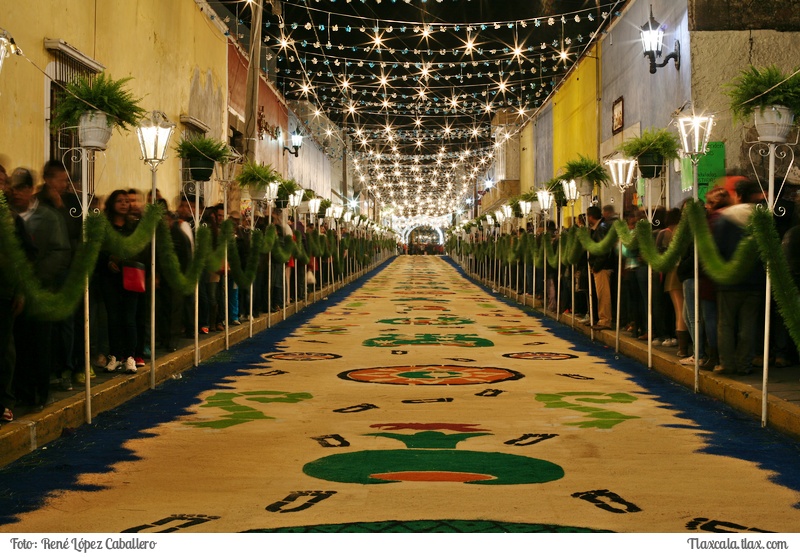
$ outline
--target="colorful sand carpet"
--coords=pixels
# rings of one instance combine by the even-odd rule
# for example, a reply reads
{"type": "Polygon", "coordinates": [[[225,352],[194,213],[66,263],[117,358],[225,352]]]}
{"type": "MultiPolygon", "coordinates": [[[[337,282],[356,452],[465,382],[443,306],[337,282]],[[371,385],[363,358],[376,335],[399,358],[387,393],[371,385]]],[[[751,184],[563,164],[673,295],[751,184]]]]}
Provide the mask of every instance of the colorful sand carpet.
{"type": "Polygon", "coordinates": [[[99,416],[95,423],[0,471],[0,531],[53,532],[431,531],[436,532],[678,532],[705,531],[796,532],[800,530],[798,444],[759,428],[724,407],[671,384],[629,360],[615,358],[613,352],[484,290],[441,257],[403,256],[317,307],[294,317],[113,412],[99,416]]]}

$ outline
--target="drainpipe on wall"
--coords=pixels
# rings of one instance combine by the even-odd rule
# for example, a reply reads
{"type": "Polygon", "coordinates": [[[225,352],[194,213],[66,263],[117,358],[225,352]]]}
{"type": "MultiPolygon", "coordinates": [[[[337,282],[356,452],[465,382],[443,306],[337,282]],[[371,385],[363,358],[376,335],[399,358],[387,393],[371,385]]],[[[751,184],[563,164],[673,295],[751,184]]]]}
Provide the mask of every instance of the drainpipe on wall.
{"type": "Polygon", "coordinates": [[[245,155],[248,160],[256,161],[257,115],[258,91],[260,83],[260,69],[262,34],[261,30],[262,24],[262,13],[263,9],[260,1],[251,3],[252,19],[250,32],[249,63],[246,84],[245,123],[244,135],[245,147],[245,155]]]}

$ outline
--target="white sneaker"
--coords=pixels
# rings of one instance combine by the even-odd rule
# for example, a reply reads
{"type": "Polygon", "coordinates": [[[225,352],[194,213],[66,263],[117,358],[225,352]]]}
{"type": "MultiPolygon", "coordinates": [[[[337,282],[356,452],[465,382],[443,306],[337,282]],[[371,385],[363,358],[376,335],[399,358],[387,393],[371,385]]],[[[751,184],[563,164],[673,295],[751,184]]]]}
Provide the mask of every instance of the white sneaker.
{"type": "Polygon", "coordinates": [[[665,347],[672,347],[677,346],[677,339],[672,338],[668,338],[663,341],[661,345],[665,347]]]}
{"type": "Polygon", "coordinates": [[[137,371],[137,367],[136,362],[133,357],[128,357],[125,361],[124,366],[124,370],[126,374],[135,374],[137,371]]]}
{"type": "Polygon", "coordinates": [[[117,360],[115,356],[111,355],[109,356],[108,357],[108,362],[106,366],[105,367],[106,371],[110,372],[114,372],[118,368],[120,364],[117,360]]]}
{"type": "Polygon", "coordinates": [[[690,366],[694,366],[695,360],[694,361],[694,356],[689,356],[678,361],[682,365],[690,366]]]}

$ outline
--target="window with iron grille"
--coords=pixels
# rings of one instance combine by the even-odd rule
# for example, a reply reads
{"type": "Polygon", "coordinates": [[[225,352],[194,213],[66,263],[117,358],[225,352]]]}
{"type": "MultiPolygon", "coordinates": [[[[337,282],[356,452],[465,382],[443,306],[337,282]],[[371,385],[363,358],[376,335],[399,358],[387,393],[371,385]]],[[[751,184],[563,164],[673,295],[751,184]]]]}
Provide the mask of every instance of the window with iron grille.
{"type": "Polygon", "coordinates": [[[68,171],[76,193],[80,192],[86,183],[90,198],[94,193],[94,163],[88,164],[88,177],[83,178],[78,146],[77,129],[64,128],[54,131],[50,125],[51,115],[60,100],[65,86],[81,77],[91,78],[105,68],[101,65],[60,39],[45,39],[45,47],[51,52],[53,59],[47,68],[48,84],[49,110],[46,115],[47,120],[48,138],[47,155],[49,160],[59,160],[64,163],[68,171]]]}

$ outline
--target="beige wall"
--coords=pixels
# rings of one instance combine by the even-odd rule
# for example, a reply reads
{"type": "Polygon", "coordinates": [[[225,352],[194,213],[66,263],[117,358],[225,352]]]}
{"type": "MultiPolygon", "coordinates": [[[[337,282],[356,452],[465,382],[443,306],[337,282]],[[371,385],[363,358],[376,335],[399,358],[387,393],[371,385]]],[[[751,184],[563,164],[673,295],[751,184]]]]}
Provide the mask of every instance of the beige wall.
{"type": "Polygon", "coordinates": [[[712,141],[724,141],[726,145],[726,165],[728,169],[738,168],[749,172],[753,172],[747,154],[750,146],[745,140],[751,141],[755,139],[752,129],[753,122],[733,122],[728,98],[724,93],[724,85],[735,79],[740,72],[751,64],[758,67],[776,64],[787,72],[798,66],[800,58],[800,33],[780,32],[765,30],[750,31],[699,31],[691,33],[692,91],[697,111],[709,111],[716,114],[716,126],[712,133],[712,141]]]}
{"type": "MultiPolygon", "coordinates": [[[[190,115],[204,122],[212,130],[207,134],[221,139],[226,138],[227,37],[193,0],[105,0],[94,2],[82,0],[30,0],[26,2],[7,2],[3,9],[3,24],[30,61],[17,57],[7,60],[0,78],[0,120],[6,129],[16,130],[14,134],[3,134],[0,140],[0,155],[12,166],[28,166],[38,171],[45,161],[47,146],[45,112],[47,79],[42,72],[54,58],[43,45],[44,38],[60,38],[106,67],[107,72],[114,79],[132,76],[129,86],[146,110],[163,110],[171,121],[178,123],[182,114],[190,115]]],[[[106,152],[105,164],[99,162],[96,192],[101,196],[119,187],[135,187],[146,191],[150,186],[150,173],[140,158],[138,145],[133,131],[114,134],[106,152]]],[[[180,187],[180,162],[170,149],[169,158],[158,170],[158,187],[171,202],[177,195],[180,187]]],[[[173,141],[173,147],[182,128],[179,123],[173,141]]]]}

